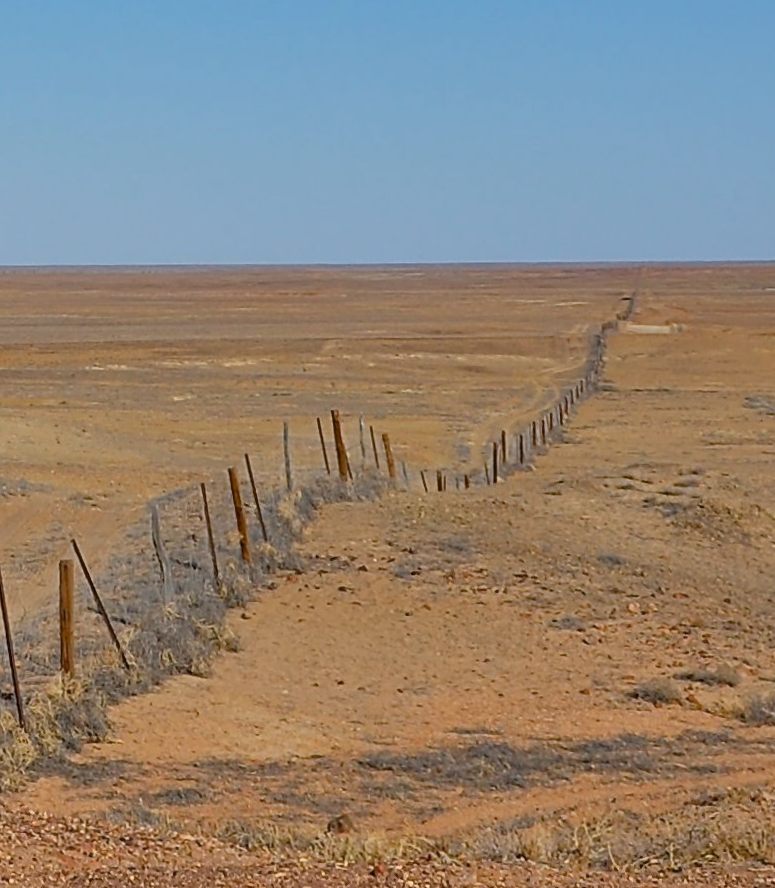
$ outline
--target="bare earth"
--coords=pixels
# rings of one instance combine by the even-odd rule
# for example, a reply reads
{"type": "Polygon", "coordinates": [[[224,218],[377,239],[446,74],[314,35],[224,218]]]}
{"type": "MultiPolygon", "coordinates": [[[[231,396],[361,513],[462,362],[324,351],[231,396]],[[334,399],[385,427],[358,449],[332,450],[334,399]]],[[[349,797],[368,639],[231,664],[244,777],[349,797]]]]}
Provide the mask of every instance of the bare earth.
{"type": "Polygon", "coordinates": [[[158,493],[215,475],[248,448],[260,458],[262,484],[279,482],[281,420],[291,418],[298,476],[320,470],[314,419],[336,405],[346,417],[351,452],[359,459],[354,418],[361,414],[390,432],[412,483],[378,501],[326,506],[299,544],[307,569],[283,574],[229,619],[241,650],[217,658],[210,678],[181,676],[112,709],[112,742],[88,746],[6,801],[4,830],[19,841],[0,861],[0,874],[40,871],[39,884],[122,885],[128,872],[145,884],[199,884],[649,885],[763,885],[775,882],[774,726],[754,724],[752,702],[775,692],[775,266],[707,266],[694,268],[485,268],[37,273],[0,273],[0,400],[5,493],[0,500],[0,554],[17,622],[54,597],[56,564],[72,532],[119,552],[123,531],[158,493]],[[637,315],[610,338],[604,383],[535,466],[494,486],[424,495],[415,472],[443,468],[453,476],[478,468],[498,430],[518,431],[581,372],[589,337],[637,287],[637,315]],[[347,814],[345,837],[326,835],[327,823],[347,814]],[[121,824],[81,827],[73,816],[121,824]],[[361,862],[344,869],[331,862],[349,854],[361,862]],[[571,873],[591,865],[610,872],[571,873]]]}

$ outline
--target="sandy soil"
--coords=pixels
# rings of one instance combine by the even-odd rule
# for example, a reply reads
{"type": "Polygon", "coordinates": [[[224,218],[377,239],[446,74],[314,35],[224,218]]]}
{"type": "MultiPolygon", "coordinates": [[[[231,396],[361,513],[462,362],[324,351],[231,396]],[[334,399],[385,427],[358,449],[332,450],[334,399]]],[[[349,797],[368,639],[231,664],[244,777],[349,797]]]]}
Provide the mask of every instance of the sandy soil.
{"type": "Polygon", "coordinates": [[[357,416],[362,414],[393,437],[397,457],[420,467],[479,463],[478,450],[504,416],[534,412],[551,398],[584,358],[588,328],[611,316],[635,282],[635,269],[404,268],[320,269],[7,271],[0,273],[0,448],[0,557],[13,603],[32,611],[53,593],[57,558],[68,556],[68,534],[76,534],[96,559],[120,541],[123,528],[143,515],[149,498],[221,472],[249,450],[263,485],[278,484],[282,473],[281,429],[284,418],[290,421],[294,463],[298,476],[322,466],[314,418],[337,406],[346,418],[350,447],[358,458],[357,416]]]}
{"type": "MultiPolygon", "coordinates": [[[[775,728],[751,726],[743,717],[750,698],[775,691],[775,475],[775,268],[751,266],[649,269],[640,275],[637,317],[611,339],[602,391],[582,406],[559,441],[535,465],[494,487],[434,494],[398,491],[378,502],[327,506],[302,541],[306,572],[283,575],[231,620],[242,650],[219,658],[211,678],[181,677],[113,709],[114,741],[85,749],[13,802],[65,815],[85,814],[179,824],[247,842],[273,828],[310,836],[323,832],[330,819],[347,812],[355,836],[467,841],[477,855],[505,847],[511,833],[528,831],[538,859],[552,856],[552,824],[608,824],[599,845],[614,859],[642,835],[669,825],[680,842],[706,809],[716,825],[732,810],[743,831],[758,823],[772,796],[775,728]],[[651,679],[666,680],[673,698],[658,705],[632,694],[651,679]]],[[[516,429],[582,361],[587,329],[612,313],[635,280],[633,269],[515,272],[464,271],[465,288],[448,269],[428,272],[435,283],[420,301],[410,270],[369,280],[389,291],[378,325],[366,304],[353,299],[352,360],[363,368],[369,322],[376,328],[376,366],[348,376],[339,328],[336,346],[297,346],[317,372],[348,380],[335,394],[349,413],[376,416],[401,440],[413,464],[464,470],[498,428],[516,429]],[[387,385],[397,386],[395,354],[401,354],[400,385],[412,388],[390,413],[387,385]],[[404,319],[399,352],[387,345],[395,316],[404,319]]],[[[126,481],[115,513],[118,530],[129,492],[140,501],[162,477],[183,481],[223,459],[250,422],[194,455],[192,429],[181,419],[181,453],[167,454],[165,474],[153,475],[156,431],[133,450],[143,469],[123,465],[126,481]]],[[[104,413],[113,435],[135,423],[143,398],[137,389],[135,407],[104,413]]],[[[293,416],[312,418],[318,410],[313,386],[293,399],[293,416]]],[[[226,310],[202,350],[222,348],[233,317],[226,310]]],[[[291,338],[280,317],[270,352],[284,355],[291,338]]],[[[272,390],[283,382],[251,372],[239,384],[272,390]]],[[[8,472],[38,481],[29,451],[8,472]]],[[[275,423],[282,413],[257,405],[249,421],[275,423]]],[[[39,404],[28,412],[40,424],[53,423],[56,412],[39,404]]],[[[343,281],[325,277],[326,316],[343,281]]],[[[217,379],[201,399],[203,415],[217,403],[217,379]]],[[[128,336],[139,364],[144,321],[128,336]]],[[[774,859],[770,833],[758,856],[774,859]]],[[[305,300],[289,283],[291,307],[305,300]]],[[[169,393],[170,379],[156,370],[160,388],[169,393]]],[[[162,397],[149,409],[168,415],[162,397]]],[[[239,355],[258,346],[241,342],[239,355]]]]}

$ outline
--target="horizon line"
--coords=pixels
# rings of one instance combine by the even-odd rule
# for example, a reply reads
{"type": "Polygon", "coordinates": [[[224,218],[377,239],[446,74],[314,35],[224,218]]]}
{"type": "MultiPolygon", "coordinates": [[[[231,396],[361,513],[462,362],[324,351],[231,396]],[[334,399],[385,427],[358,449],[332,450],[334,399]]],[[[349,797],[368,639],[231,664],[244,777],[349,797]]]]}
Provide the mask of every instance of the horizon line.
{"type": "Polygon", "coordinates": [[[598,267],[621,266],[649,266],[653,267],[680,266],[685,267],[731,265],[764,265],[775,264],[775,257],[751,259],[679,259],[549,260],[545,259],[527,260],[467,260],[421,261],[309,262],[197,262],[61,263],[38,263],[0,264],[0,273],[32,270],[53,271],[106,270],[144,269],[151,270],[272,269],[285,268],[289,269],[362,268],[471,267],[501,266],[538,267],[598,267]]]}

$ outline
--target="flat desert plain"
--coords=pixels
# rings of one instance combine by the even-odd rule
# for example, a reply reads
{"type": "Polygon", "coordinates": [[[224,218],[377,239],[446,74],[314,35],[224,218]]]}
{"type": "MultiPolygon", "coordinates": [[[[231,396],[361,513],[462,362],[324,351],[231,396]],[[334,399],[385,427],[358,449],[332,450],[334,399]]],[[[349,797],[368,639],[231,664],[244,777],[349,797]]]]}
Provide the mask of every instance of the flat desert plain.
{"type": "Polygon", "coordinates": [[[227,618],[239,649],[215,657],[209,676],[180,675],[110,708],[109,739],[39,766],[34,779],[6,799],[7,869],[75,884],[162,883],[173,864],[180,884],[420,884],[437,885],[771,884],[775,852],[775,266],[770,265],[678,266],[7,271],[0,275],[0,397],[3,468],[0,551],[14,622],[23,624],[56,598],[56,568],[73,533],[88,541],[97,561],[122,554],[127,529],[146,519],[148,500],[205,479],[224,484],[224,468],[251,451],[263,490],[282,484],[281,424],[287,419],[299,484],[323,472],[314,418],[341,410],[351,458],[359,466],[358,415],[389,434],[409,476],[376,500],[325,504],[305,528],[293,569],[281,567],[227,618]],[[545,448],[498,484],[424,493],[417,472],[480,473],[494,438],[522,430],[582,375],[592,336],[636,294],[634,314],[609,334],[602,379],[545,448]]]}

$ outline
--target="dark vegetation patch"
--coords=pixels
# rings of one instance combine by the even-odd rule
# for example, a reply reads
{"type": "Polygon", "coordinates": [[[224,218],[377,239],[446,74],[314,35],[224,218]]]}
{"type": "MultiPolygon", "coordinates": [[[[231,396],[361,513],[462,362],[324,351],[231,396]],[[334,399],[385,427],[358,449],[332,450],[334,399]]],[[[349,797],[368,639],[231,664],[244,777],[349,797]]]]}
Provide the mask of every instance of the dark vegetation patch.
{"type": "Polygon", "coordinates": [[[682,696],[678,687],[672,680],[665,678],[655,678],[641,682],[629,692],[629,697],[658,705],[677,703],[682,702],[682,696]]]}
{"type": "Polygon", "coordinates": [[[378,753],[359,759],[358,765],[366,771],[387,772],[425,784],[441,787],[456,787],[481,792],[506,790],[569,780],[580,774],[606,772],[638,778],[648,775],[664,776],[676,773],[716,771],[718,766],[706,760],[720,748],[733,742],[727,735],[704,732],[687,732],[674,739],[655,738],[629,734],[598,740],[590,740],[572,744],[535,745],[517,748],[505,742],[479,741],[468,745],[433,749],[414,754],[394,753],[378,753]]]}
{"type": "Polygon", "coordinates": [[[721,686],[736,687],[740,682],[740,675],[734,668],[727,664],[721,664],[714,669],[701,667],[685,669],[675,674],[675,678],[682,680],[714,686],[721,686]]]}
{"type": "Polygon", "coordinates": [[[756,726],[768,726],[775,725],[775,692],[771,692],[767,694],[755,695],[748,700],[743,707],[742,718],[746,723],[756,726]]]}
{"type": "Polygon", "coordinates": [[[200,804],[211,797],[211,793],[206,787],[190,786],[173,786],[162,789],[147,796],[148,802],[152,805],[177,806],[186,806],[200,804]]]}
{"type": "Polygon", "coordinates": [[[549,624],[551,628],[569,631],[582,631],[586,629],[586,622],[580,618],[573,615],[564,615],[564,616],[550,620],[549,624]]]}

